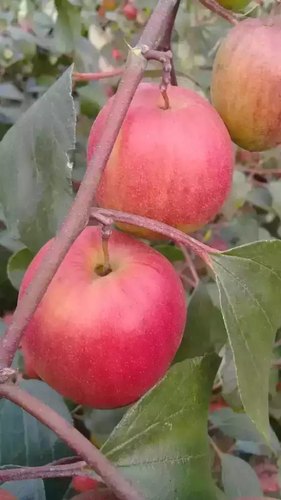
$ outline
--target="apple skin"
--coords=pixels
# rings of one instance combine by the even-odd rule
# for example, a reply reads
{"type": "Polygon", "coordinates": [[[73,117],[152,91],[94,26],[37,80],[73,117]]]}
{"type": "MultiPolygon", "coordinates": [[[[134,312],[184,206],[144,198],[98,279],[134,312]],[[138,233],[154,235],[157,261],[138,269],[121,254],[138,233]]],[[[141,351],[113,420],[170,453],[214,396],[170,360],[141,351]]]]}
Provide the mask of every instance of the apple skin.
{"type": "Polygon", "coordinates": [[[0,500],[17,500],[17,498],[12,494],[8,491],[0,488],[0,500]]]}
{"type": "MultiPolygon", "coordinates": [[[[196,93],[188,89],[172,86],[168,88],[170,109],[163,109],[163,99],[158,85],[142,83],[136,92],[118,136],[99,185],[96,198],[99,205],[105,208],[110,208],[148,217],[163,222],[187,232],[191,232],[206,223],[218,212],[228,193],[231,185],[234,155],[231,141],[227,130],[218,114],[208,102],[196,93]]],[[[98,115],[91,129],[88,142],[88,164],[95,151],[110,113],[113,101],[111,98],[98,115]]],[[[142,237],[154,238],[156,234],[133,226],[119,226],[142,237]]]]}
{"type": "MultiPolygon", "coordinates": [[[[22,341],[22,348],[31,361],[35,371],[46,382],[64,396],[78,403],[97,408],[111,408],[120,407],[134,402],[164,376],[180,344],[186,320],[185,292],[176,271],[167,259],[145,244],[121,232],[113,231],[109,241],[109,252],[112,272],[106,276],[99,276],[95,271],[96,267],[103,264],[100,229],[96,227],[87,227],[75,241],[54,277],[42,301],[26,329],[22,341]]],[[[19,300],[30,283],[50,245],[49,241],[40,250],[26,271],[19,293],[19,300]]]]}
{"type": "Polygon", "coordinates": [[[281,70],[280,48],[281,44],[281,17],[261,19],[246,19],[230,30],[227,36],[220,46],[215,58],[212,77],[211,90],[212,102],[224,121],[234,142],[248,151],[263,151],[271,148],[281,143],[281,94],[280,90],[281,70]]]}
{"type": "Polygon", "coordinates": [[[129,2],[123,7],[122,11],[123,15],[129,20],[135,20],[137,17],[138,12],[137,8],[131,3],[129,2]]]}
{"type": "Polygon", "coordinates": [[[89,477],[83,476],[78,476],[80,475],[73,477],[72,484],[72,488],[76,490],[78,492],[83,492],[97,489],[99,484],[98,481],[89,477]]]}

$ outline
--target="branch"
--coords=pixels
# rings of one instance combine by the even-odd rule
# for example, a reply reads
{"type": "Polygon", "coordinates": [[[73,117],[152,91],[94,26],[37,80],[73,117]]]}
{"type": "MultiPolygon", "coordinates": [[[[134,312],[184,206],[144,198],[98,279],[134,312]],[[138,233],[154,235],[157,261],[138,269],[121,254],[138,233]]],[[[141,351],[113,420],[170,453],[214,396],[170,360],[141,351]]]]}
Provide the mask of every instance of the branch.
{"type": "MultiPolygon", "coordinates": [[[[44,403],[33,396],[16,385],[6,383],[0,386],[0,396],[4,397],[18,405],[36,418],[57,434],[61,438],[86,461],[89,466],[93,468],[96,472],[112,490],[119,500],[144,500],[144,498],[119,472],[101,452],[93,446],[91,442],[86,438],[67,421],[44,403]]],[[[69,471],[72,467],[69,463],[67,466],[69,471]]]]}
{"type": "Polygon", "coordinates": [[[90,162],[73,204],[58,234],[55,238],[43,260],[37,273],[18,305],[13,316],[13,320],[4,336],[0,345],[0,368],[10,366],[24,330],[43,297],[46,290],[61,262],[72,244],[88,223],[90,210],[99,182],[132,99],[145,70],[147,63],[141,52],[140,47],[146,45],[150,50],[158,47],[162,37],[163,26],[165,26],[177,3],[177,0],[159,0],[140,38],[138,46],[130,51],[127,61],[125,70],[113,102],[110,116],[95,154],[90,162]]]}
{"type": "Polygon", "coordinates": [[[0,482],[3,482],[17,480],[33,479],[42,478],[42,479],[58,477],[71,477],[77,475],[82,475],[89,476],[90,472],[86,473],[83,469],[87,465],[85,461],[80,461],[72,464],[56,465],[49,465],[34,467],[19,467],[11,469],[0,469],[0,482]]]}
{"type": "Polygon", "coordinates": [[[210,268],[211,264],[209,254],[214,253],[219,253],[219,251],[206,245],[205,244],[186,234],[179,230],[164,223],[145,217],[110,209],[98,208],[93,208],[91,211],[91,217],[99,222],[103,224],[110,224],[114,221],[133,225],[148,229],[153,232],[161,234],[191,249],[196,254],[201,257],[210,268]]]}
{"type": "Polygon", "coordinates": [[[73,73],[72,77],[74,81],[94,81],[122,75],[124,73],[125,69],[124,67],[120,67],[110,71],[91,73],[85,73],[73,72],[73,73]]]}
{"type": "Polygon", "coordinates": [[[238,24],[239,20],[237,16],[236,16],[230,11],[222,6],[215,0],[199,0],[201,4],[208,8],[211,11],[215,13],[230,23],[234,25],[238,24]]]}

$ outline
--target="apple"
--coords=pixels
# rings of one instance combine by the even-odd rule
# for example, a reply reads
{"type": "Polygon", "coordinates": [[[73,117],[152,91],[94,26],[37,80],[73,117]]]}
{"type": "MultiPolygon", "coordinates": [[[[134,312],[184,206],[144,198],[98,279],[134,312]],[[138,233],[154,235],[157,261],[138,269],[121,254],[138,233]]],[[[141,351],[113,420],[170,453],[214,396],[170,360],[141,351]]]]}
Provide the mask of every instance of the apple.
{"type": "Polygon", "coordinates": [[[16,500],[16,497],[8,491],[1,488],[0,489],[0,500],[16,500]]]}
{"type": "Polygon", "coordinates": [[[251,1],[252,0],[218,0],[218,3],[225,8],[229,10],[231,10],[235,12],[238,12],[244,9],[251,1]]]}
{"type": "MultiPolygon", "coordinates": [[[[127,405],[135,401],[164,376],[181,342],[186,318],[185,293],[178,275],[170,262],[156,251],[145,244],[122,232],[114,231],[109,240],[109,251],[111,270],[108,275],[103,275],[103,255],[100,228],[92,226],[86,228],[72,245],[49,286],[38,308],[26,328],[22,342],[23,351],[40,377],[61,394],[77,403],[97,408],[113,408],[127,405]]],[[[36,273],[41,262],[50,246],[50,240],[39,251],[25,273],[19,293],[19,301],[36,273]]]]}
{"type": "Polygon", "coordinates": [[[98,481],[89,477],[83,476],[78,476],[80,475],[76,476],[72,479],[72,488],[76,490],[78,492],[82,492],[90,490],[94,490],[97,489],[98,485],[98,481]]]}
{"type": "MultiPolygon", "coordinates": [[[[132,213],[161,221],[185,231],[190,232],[200,227],[210,220],[219,210],[225,200],[231,186],[233,166],[233,147],[228,133],[220,117],[207,100],[189,89],[173,86],[168,87],[169,109],[165,109],[159,86],[154,84],[142,83],[138,88],[126,116],[99,184],[96,199],[100,206],[132,213]]],[[[109,118],[114,96],[103,108],[97,117],[91,129],[88,141],[88,164],[96,150],[106,123],[109,118]]],[[[146,237],[156,237],[152,232],[131,226],[122,225],[121,227],[138,235],[146,237]]]]}
{"type": "Polygon", "coordinates": [[[280,90],[281,70],[280,48],[281,44],[281,16],[261,19],[247,19],[241,22],[230,31],[217,52],[214,63],[211,87],[211,94],[212,102],[224,121],[234,142],[248,151],[263,151],[281,144],[281,94],[280,90]]]}
{"type": "Polygon", "coordinates": [[[137,16],[138,11],[136,7],[130,2],[129,2],[125,4],[122,10],[123,15],[129,20],[135,20],[137,16]]]}

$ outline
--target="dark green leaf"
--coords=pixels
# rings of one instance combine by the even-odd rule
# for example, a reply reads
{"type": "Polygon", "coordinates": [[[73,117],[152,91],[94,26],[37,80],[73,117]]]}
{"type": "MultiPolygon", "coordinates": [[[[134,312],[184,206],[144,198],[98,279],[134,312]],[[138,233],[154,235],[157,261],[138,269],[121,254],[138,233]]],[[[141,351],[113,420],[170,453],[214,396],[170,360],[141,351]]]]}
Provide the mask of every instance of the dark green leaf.
{"type": "Polygon", "coordinates": [[[270,430],[268,416],[268,403],[269,373],[271,365],[272,346],[276,331],[281,322],[281,311],[280,307],[281,295],[281,241],[269,241],[255,243],[239,247],[224,253],[211,256],[212,266],[215,273],[220,295],[221,307],[234,357],[241,398],[246,412],[254,422],[259,432],[269,439],[270,430]]]}
{"type": "Polygon", "coordinates": [[[210,392],[219,363],[217,355],[213,354],[175,364],[169,371],[165,378],[128,411],[102,448],[103,452],[121,469],[122,473],[136,484],[148,500],[170,500],[174,498],[188,500],[216,500],[216,491],[210,474],[209,451],[207,432],[207,417],[210,392]]]}
{"type": "Polygon", "coordinates": [[[7,270],[8,277],[15,289],[19,290],[22,279],[27,268],[34,256],[28,248],[23,248],[17,252],[12,255],[9,259],[8,263],[7,270]]]}
{"type": "Polygon", "coordinates": [[[181,344],[176,356],[176,361],[180,361],[184,359],[202,355],[209,352],[218,352],[227,339],[226,331],[220,310],[214,305],[209,295],[207,287],[201,282],[192,295],[188,308],[188,317],[184,336],[181,344]]]}
{"type": "Polygon", "coordinates": [[[184,256],[181,250],[177,247],[172,245],[164,244],[158,244],[154,246],[154,248],[172,262],[184,260],[184,256]]]}
{"type": "MultiPolygon", "coordinates": [[[[0,433],[1,465],[10,464],[25,465],[32,466],[43,465],[63,457],[72,455],[73,453],[56,435],[56,434],[19,407],[7,400],[0,400],[0,433]]],[[[40,399],[64,417],[69,422],[73,421],[61,396],[52,389],[46,384],[40,381],[30,380],[21,382],[21,387],[40,399]]]]}
{"type": "Polygon", "coordinates": [[[255,497],[253,496],[261,497],[263,494],[257,475],[251,466],[246,462],[237,457],[227,454],[221,454],[222,477],[222,481],[226,495],[228,500],[237,499],[237,497],[255,497]]]}
{"type": "MultiPolygon", "coordinates": [[[[45,494],[44,485],[42,479],[32,479],[30,480],[16,481],[6,482],[0,487],[0,491],[2,489],[8,491],[12,494],[16,496],[17,500],[45,500],[46,498],[45,494]]],[[[0,497],[1,499],[1,492],[0,497]]]]}
{"type": "Polygon", "coordinates": [[[72,71],[70,67],[60,78],[17,122],[7,133],[0,144],[0,201],[3,207],[6,220],[10,230],[17,238],[20,234],[20,239],[32,250],[36,251],[50,238],[55,234],[57,229],[68,210],[72,201],[72,192],[70,178],[71,169],[68,160],[67,152],[75,147],[75,112],[71,95],[72,83],[72,71]]]}

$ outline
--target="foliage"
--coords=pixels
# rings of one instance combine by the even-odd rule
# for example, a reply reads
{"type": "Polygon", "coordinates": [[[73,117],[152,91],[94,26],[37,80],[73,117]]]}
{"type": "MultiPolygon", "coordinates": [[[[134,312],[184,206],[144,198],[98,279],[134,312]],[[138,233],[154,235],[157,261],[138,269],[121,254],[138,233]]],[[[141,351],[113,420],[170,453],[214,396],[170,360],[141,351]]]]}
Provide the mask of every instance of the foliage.
{"type": "MultiPolygon", "coordinates": [[[[224,251],[211,257],[211,269],[207,270],[196,256],[192,256],[192,263],[200,279],[200,285],[194,290],[183,252],[172,243],[153,243],[175,266],[186,287],[189,309],[185,335],[172,367],[163,381],[130,408],[114,410],[77,409],[41,381],[22,381],[26,388],[71,420],[70,410],[76,426],[98,446],[151,499],[204,499],[226,498],[274,496],[281,499],[281,489],[260,482],[257,464],[271,463],[278,475],[281,464],[281,403],[278,364],[280,354],[281,252],[281,216],[280,147],[265,153],[251,154],[237,148],[232,190],[220,214],[194,236],[201,241],[224,251]],[[207,431],[220,448],[219,461],[211,454],[207,439],[207,431]]],[[[89,83],[72,82],[72,70],[82,72],[106,71],[123,65],[129,46],[133,46],[156,2],[149,0],[137,0],[138,15],[135,21],[127,20],[122,13],[122,4],[116,0],[113,9],[106,9],[106,0],[2,0],[0,19],[0,62],[2,81],[0,85],[0,220],[0,307],[2,316],[15,308],[20,280],[33,255],[49,238],[54,236],[73,199],[73,194],[85,171],[86,143],[91,123],[118,83],[118,77],[89,83]]],[[[179,84],[192,88],[208,97],[212,62],[219,42],[229,28],[228,24],[195,2],[182,1],[177,19],[172,43],[179,84]]],[[[40,465],[71,455],[71,451],[46,428],[13,404],[3,400],[0,404],[1,430],[1,466],[40,465]]],[[[1,485],[21,498],[56,500],[71,498],[74,494],[67,481],[38,479],[1,485]]],[[[270,9],[271,1],[265,0],[263,7],[252,1],[243,15],[258,16],[270,9]]],[[[150,63],[145,79],[159,81],[159,64],[150,63]]],[[[17,356],[19,369],[23,361],[17,356]]]]}

